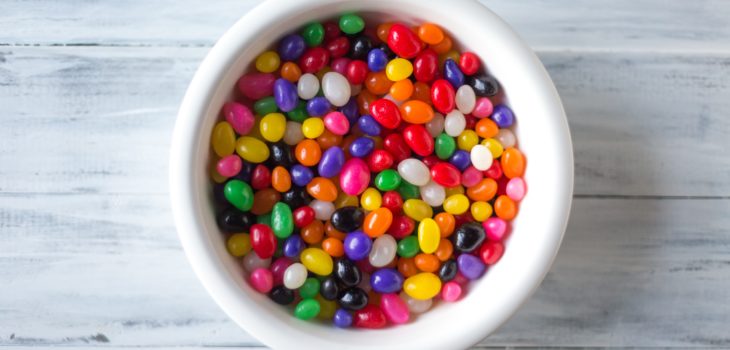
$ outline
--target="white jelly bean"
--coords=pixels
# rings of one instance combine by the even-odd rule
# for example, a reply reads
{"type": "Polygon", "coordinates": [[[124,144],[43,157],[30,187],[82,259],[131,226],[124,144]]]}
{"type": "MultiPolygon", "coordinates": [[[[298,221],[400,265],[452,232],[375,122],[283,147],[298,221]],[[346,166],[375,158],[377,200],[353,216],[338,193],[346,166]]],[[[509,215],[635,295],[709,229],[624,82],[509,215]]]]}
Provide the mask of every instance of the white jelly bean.
{"type": "Polygon", "coordinates": [[[301,76],[298,81],[297,86],[297,90],[298,96],[302,99],[307,100],[311,99],[316,96],[319,90],[320,85],[318,80],[315,75],[310,73],[306,73],[301,76]]]}
{"type": "Polygon", "coordinates": [[[409,296],[404,292],[400,292],[400,296],[406,303],[410,311],[416,314],[424,313],[430,309],[432,305],[432,299],[421,300],[415,299],[409,296]]]}
{"type": "Polygon", "coordinates": [[[491,166],[493,161],[493,157],[490,151],[486,146],[480,144],[473,147],[470,154],[470,158],[473,166],[478,170],[483,171],[489,169],[491,166]]]}
{"type": "Polygon", "coordinates": [[[420,194],[422,199],[429,205],[434,207],[442,205],[444,201],[446,196],[444,187],[430,180],[429,183],[425,185],[420,187],[420,194]]]}
{"type": "Polygon", "coordinates": [[[396,257],[397,245],[396,241],[390,234],[384,234],[376,239],[373,243],[369,256],[369,262],[374,267],[382,267],[387,265],[396,257]]]}
{"type": "Polygon", "coordinates": [[[245,255],[242,261],[243,266],[246,271],[251,272],[259,268],[268,268],[271,263],[271,258],[262,259],[252,250],[245,255]]]}
{"type": "Polygon", "coordinates": [[[446,133],[450,136],[454,137],[458,137],[464,130],[466,126],[466,121],[465,117],[462,113],[457,110],[454,110],[446,115],[444,123],[444,129],[446,133]]]}
{"type": "Polygon", "coordinates": [[[315,216],[317,220],[329,220],[334,212],[335,211],[335,207],[333,203],[319,200],[312,200],[309,205],[315,212],[315,216]]]}
{"type": "Polygon", "coordinates": [[[399,175],[405,180],[414,185],[419,186],[424,186],[431,180],[429,168],[421,161],[417,159],[413,158],[409,158],[400,162],[397,167],[399,175]]]}
{"type": "Polygon", "coordinates": [[[338,107],[344,106],[348,102],[351,95],[351,90],[349,82],[342,74],[335,72],[327,72],[322,79],[322,88],[324,95],[331,104],[338,107]]]}
{"type": "Polygon", "coordinates": [[[434,112],[434,116],[432,120],[426,123],[425,126],[430,135],[435,138],[443,132],[444,128],[444,116],[438,112],[434,112]]]}
{"type": "Polygon", "coordinates": [[[294,146],[304,139],[304,136],[301,129],[301,124],[297,122],[291,121],[287,121],[286,128],[283,140],[287,145],[294,146]]]}
{"type": "Polygon", "coordinates": [[[286,288],[291,289],[296,289],[302,286],[305,282],[307,278],[307,269],[303,264],[299,263],[294,263],[285,270],[283,278],[283,283],[286,288]]]}
{"type": "Polygon", "coordinates": [[[474,110],[476,102],[476,96],[474,91],[472,87],[465,84],[460,87],[456,92],[455,101],[458,110],[464,114],[470,114],[474,110]]]}
{"type": "Polygon", "coordinates": [[[511,130],[507,129],[500,129],[496,136],[495,137],[505,149],[506,148],[514,147],[516,143],[516,139],[514,134],[511,130]]]}

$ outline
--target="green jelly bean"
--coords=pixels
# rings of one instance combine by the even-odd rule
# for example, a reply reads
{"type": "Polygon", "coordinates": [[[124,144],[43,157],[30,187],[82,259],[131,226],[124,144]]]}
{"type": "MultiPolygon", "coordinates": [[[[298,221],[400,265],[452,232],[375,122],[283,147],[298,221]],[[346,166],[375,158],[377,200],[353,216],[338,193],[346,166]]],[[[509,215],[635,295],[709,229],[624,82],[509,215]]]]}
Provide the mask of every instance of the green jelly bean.
{"type": "Polygon", "coordinates": [[[293,121],[300,122],[300,123],[307,119],[309,116],[306,111],[306,104],[305,102],[300,100],[297,106],[292,110],[286,113],[287,117],[291,120],[293,121]]]}
{"type": "Polygon", "coordinates": [[[321,44],[324,38],[325,33],[324,28],[322,24],[317,22],[312,22],[305,26],[301,34],[305,42],[308,46],[313,47],[321,44]]]}
{"type": "Polygon", "coordinates": [[[298,303],[294,311],[294,315],[298,318],[303,320],[307,320],[311,319],[315,317],[319,314],[321,308],[319,302],[315,299],[305,299],[298,303]]]}
{"type": "Polygon", "coordinates": [[[438,158],[443,160],[447,159],[455,152],[456,148],[456,143],[454,138],[445,133],[441,133],[443,134],[438,135],[435,141],[435,152],[438,158]]]}
{"type": "Polygon", "coordinates": [[[406,181],[401,181],[401,182],[397,190],[400,194],[403,200],[412,199],[420,199],[420,192],[418,186],[412,184],[406,181]]]}
{"type": "Polygon", "coordinates": [[[253,191],[249,184],[239,180],[234,179],[227,182],[224,188],[224,196],[229,202],[241,211],[248,211],[252,208],[254,196],[253,191]]]}
{"type": "Polygon", "coordinates": [[[386,169],[378,174],[375,178],[374,183],[376,187],[381,191],[387,191],[394,190],[398,188],[402,181],[401,177],[396,170],[390,169],[386,169]]]}
{"type": "Polygon", "coordinates": [[[318,279],[313,277],[310,277],[306,279],[304,284],[299,288],[299,292],[300,296],[304,299],[311,299],[315,297],[320,289],[320,283],[318,279]]]}
{"type": "Polygon", "coordinates": [[[276,104],[275,100],[273,96],[269,96],[259,100],[254,103],[254,110],[256,115],[263,116],[272,113],[277,112],[278,108],[276,104]]]}
{"type": "Polygon", "coordinates": [[[364,29],[365,25],[363,18],[357,15],[353,14],[346,14],[341,16],[339,22],[339,26],[342,31],[347,34],[355,34],[360,32],[364,29]]]}
{"type": "Polygon", "coordinates": [[[399,241],[397,247],[397,254],[402,257],[409,258],[413,257],[419,253],[419,244],[416,236],[412,235],[404,238],[399,241]]]}
{"type": "MultiPolygon", "coordinates": [[[[264,224],[268,226],[271,226],[271,212],[265,214],[257,216],[256,221],[260,224],[264,224]]],[[[281,246],[283,245],[278,245],[281,246]]]]}
{"type": "Polygon", "coordinates": [[[287,238],[292,234],[294,229],[293,218],[292,212],[290,208],[287,204],[282,202],[279,202],[275,204],[271,213],[271,227],[274,232],[275,236],[282,238],[287,238]]]}

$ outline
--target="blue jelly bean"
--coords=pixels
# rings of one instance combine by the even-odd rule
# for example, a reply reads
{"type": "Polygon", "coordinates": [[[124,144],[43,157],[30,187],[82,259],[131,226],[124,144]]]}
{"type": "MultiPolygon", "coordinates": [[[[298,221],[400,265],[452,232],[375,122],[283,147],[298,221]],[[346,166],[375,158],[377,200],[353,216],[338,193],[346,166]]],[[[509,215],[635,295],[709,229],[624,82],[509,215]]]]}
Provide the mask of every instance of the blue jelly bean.
{"type": "Polygon", "coordinates": [[[345,155],[343,150],[339,147],[331,147],[322,153],[320,161],[318,165],[318,169],[319,175],[323,177],[330,178],[338,175],[342,169],[345,162],[345,155]]]}
{"type": "Polygon", "coordinates": [[[506,128],[511,126],[514,122],[514,117],[513,113],[510,108],[505,105],[500,104],[500,105],[495,106],[492,114],[491,119],[501,128],[506,128]]]}
{"type": "Polygon", "coordinates": [[[458,268],[462,275],[468,279],[473,280],[477,279],[483,275],[486,269],[486,265],[477,257],[473,255],[467,254],[461,254],[457,259],[458,268]]]}
{"type": "Polygon", "coordinates": [[[291,167],[290,173],[292,180],[292,182],[298,186],[303,187],[310,183],[314,176],[313,171],[309,168],[299,164],[297,164],[291,167]]]}
{"type": "Polygon", "coordinates": [[[322,116],[330,110],[331,106],[329,101],[325,97],[319,96],[311,99],[307,102],[306,107],[307,113],[311,116],[322,116]]]}
{"type": "Polygon", "coordinates": [[[351,126],[357,122],[359,115],[359,108],[355,98],[351,97],[349,101],[343,106],[338,110],[345,115],[351,126]]]}
{"type": "Polygon", "coordinates": [[[300,35],[296,34],[292,34],[283,38],[280,42],[278,48],[278,53],[282,61],[295,61],[302,55],[306,48],[306,44],[304,40],[300,35]]]}
{"type": "Polygon", "coordinates": [[[372,247],[372,241],[370,237],[366,235],[363,231],[355,231],[350,233],[345,237],[344,246],[344,251],[348,258],[354,261],[361,260],[368,257],[368,255],[372,247]]]}
{"type": "Polygon", "coordinates": [[[280,110],[286,112],[292,111],[297,106],[298,102],[297,88],[294,84],[287,80],[282,78],[280,78],[275,81],[273,91],[275,101],[280,110]]]}
{"type": "Polygon", "coordinates": [[[385,294],[386,293],[395,293],[401,290],[404,280],[403,275],[395,269],[391,268],[383,268],[375,271],[371,276],[370,283],[374,291],[385,294]]]}
{"type": "Polygon", "coordinates": [[[369,51],[367,58],[368,67],[370,71],[377,72],[384,70],[389,60],[386,53],[381,49],[377,48],[369,51]]]}
{"type": "Polygon", "coordinates": [[[283,248],[283,252],[284,256],[294,258],[299,257],[300,253],[306,246],[306,245],[302,238],[299,235],[295,234],[290,236],[284,241],[283,248]]]}
{"type": "Polygon", "coordinates": [[[347,310],[343,309],[338,309],[335,313],[333,318],[333,322],[336,327],[341,328],[346,328],[350,327],[353,321],[353,317],[352,316],[347,310]]]}
{"type": "Polygon", "coordinates": [[[447,59],[444,64],[444,78],[456,89],[457,89],[464,84],[465,80],[464,74],[463,74],[455,61],[451,59],[447,59]]]}
{"type": "Polygon", "coordinates": [[[352,156],[360,158],[366,157],[368,155],[372,152],[375,146],[375,143],[373,139],[366,137],[359,137],[350,144],[349,151],[352,156]]]}
{"type": "Polygon", "coordinates": [[[357,124],[361,131],[368,135],[372,136],[376,136],[380,135],[381,131],[381,127],[379,123],[375,119],[369,115],[362,115],[358,120],[357,124]]]}
{"type": "Polygon", "coordinates": [[[470,153],[464,150],[456,150],[449,159],[449,162],[456,167],[461,171],[466,170],[471,164],[470,153]]]}

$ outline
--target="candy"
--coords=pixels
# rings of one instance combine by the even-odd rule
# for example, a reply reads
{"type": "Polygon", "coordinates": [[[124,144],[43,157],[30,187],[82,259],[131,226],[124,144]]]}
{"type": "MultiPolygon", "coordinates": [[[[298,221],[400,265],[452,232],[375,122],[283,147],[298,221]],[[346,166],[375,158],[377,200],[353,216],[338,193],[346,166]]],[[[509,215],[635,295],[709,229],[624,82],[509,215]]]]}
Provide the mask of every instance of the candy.
{"type": "Polygon", "coordinates": [[[409,158],[402,161],[398,164],[398,172],[402,179],[414,185],[419,186],[424,186],[429,182],[431,178],[428,167],[421,161],[417,159],[413,158],[409,158]]]}
{"type": "Polygon", "coordinates": [[[408,322],[410,317],[409,311],[407,303],[396,294],[389,293],[381,295],[380,303],[380,307],[388,320],[392,323],[397,324],[403,324],[408,322]]]}
{"type": "Polygon", "coordinates": [[[387,64],[385,69],[386,75],[388,79],[395,82],[408,78],[413,72],[413,67],[410,61],[402,58],[397,58],[392,60],[387,64]]]}
{"type": "Polygon", "coordinates": [[[253,191],[250,185],[240,180],[231,180],[226,183],[224,190],[225,198],[233,205],[241,211],[249,211],[253,205],[253,198],[254,196],[253,191]]]}
{"type": "Polygon", "coordinates": [[[335,314],[333,320],[334,325],[337,327],[342,328],[346,328],[350,327],[353,321],[352,315],[346,310],[342,309],[338,309],[335,314]]]}
{"type": "Polygon", "coordinates": [[[391,96],[395,99],[399,101],[404,101],[411,97],[414,90],[414,86],[410,79],[404,79],[403,80],[397,81],[392,85],[389,92],[391,96]]]}
{"type": "Polygon", "coordinates": [[[304,41],[310,47],[319,45],[323,41],[325,33],[324,28],[320,23],[316,22],[312,22],[305,26],[301,33],[304,41]]]}
{"type": "Polygon", "coordinates": [[[477,96],[484,97],[488,97],[497,95],[499,91],[499,84],[493,77],[489,76],[475,76],[471,77],[466,77],[465,83],[471,86],[477,96]]]}
{"type": "Polygon", "coordinates": [[[242,166],[242,162],[240,157],[236,155],[229,155],[220,159],[215,167],[220,175],[226,177],[232,177],[238,174],[241,170],[242,166]]]}
{"type": "Polygon", "coordinates": [[[429,183],[425,185],[420,187],[420,192],[421,198],[429,205],[434,207],[441,206],[445,199],[445,192],[444,187],[434,181],[430,181],[429,183]]]}
{"type": "Polygon", "coordinates": [[[526,186],[524,180],[518,177],[514,177],[507,183],[505,192],[507,196],[511,199],[515,201],[520,201],[525,195],[526,190],[526,186]]]}
{"type": "Polygon", "coordinates": [[[413,74],[417,81],[426,83],[430,82],[434,80],[437,74],[438,68],[438,56],[436,52],[430,49],[426,49],[418,55],[414,61],[413,66],[413,74]]]}
{"type": "Polygon", "coordinates": [[[353,287],[342,292],[338,299],[338,301],[343,308],[347,310],[354,311],[362,309],[367,306],[368,300],[368,294],[362,289],[357,287],[353,287]]]}
{"type": "Polygon", "coordinates": [[[444,262],[439,269],[438,274],[439,278],[444,282],[452,281],[456,276],[458,272],[458,265],[456,261],[452,259],[444,262]]]}
{"type": "Polygon", "coordinates": [[[342,74],[335,72],[327,72],[323,78],[321,84],[324,95],[332,105],[340,107],[345,105],[348,101],[350,97],[350,85],[346,78],[342,74]]]}
{"type": "Polygon", "coordinates": [[[420,249],[417,237],[413,236],[409,236],[400,240],[397,245],[397,254],[402,257],[409,258],[416,256],[420,249]]]}
{"type": "MultiPolygon", "coordinates": [[[[376,238],[382,236],[388,229],[392,223],[393,217],[392,212],[387,208],[381,207],[367,214],[363,222],[363,230],[369,237],[376,238]]],[[[393,241],[393,251],[395,251],[395,241],[393,241]]],[[[373,247],[378,241],[376,240],[373,247]]],[[[372,265],[377,267],[375,264],[372,265]]]]}
{"type": "Polygon", "coordinates": [[[471,149],[470,158],[472,165],[478,170],[484,171],[490,168],[493,161],[493,157],[491,152],[486,146],[482,145],[476,145],[471,149]]]}
{"type": "Polygon", "coordinates": [[[276,142],[282,139],[284,135],[286,127],[286,118],[283,114],[279,113],[270,113],[263,117],[260,122],[260,132],[263,138],[267,141],[272,142],[276,142]]]}
{"type": "Polygon", "coordinates": [[[349,122],[344,114],[340,112],[336,111],[327,114],[324,119],[324,124],[327,129],[331,132],[337,135],[345,135],[349,130],[349,122]]]}
{"type": "Polygon", "coordinates": [[[234,130],[230,124],[226,122],[219,122],[214,128],[212,133],[211,142],[214,152],[220,157],[224,157],[233,153],[236,143],[234,130]]]}
{"type": "Polygon", "coordinates": [[[455,230],[452,239],[454,247],[458,252],[470,252],[477,248],[483,242],[486,237],[485,230],[479,223],[465,223],[455,230]]]}
{"type": "Polygon", "coordinates": [[[260,258],[265,259],[272,257],[277,247],[277,242],[273,232],[268,226],[260,224],[253,224],[250,229],[251,245],[254,251],[260,258]]]}
{"type": "Polygon", "coordinates": [[[293,216],[290,207],[286,203],[280,202],[275,204],[272,210],[272,218],[271,216],[272,224],[272,228],[275,235],[280,238],[285,238],[291,235],[293,231],[294,227],[293,220],[293,216]]]}
{"type": "Polygon", "coordinates": [[[227,249],[230,254],[236,257],[241,257],[245,255],[250,251],[251,251],[252,247],[249,235],[244,233],[238,233],[230,236],[226,244],[227,249]]]}
{"type": "Polygon", "coordinates": [[[372,286],[373,290],[379,293],[394,293],[401,290],[404,280],[403,276],[395,269],[391,268],[383,268],[375,271],[370,278],[370,285],[372,286]]]}
{"type": "Polygon", "coordinates": [[[269,292],[269,296],[272,300],[278,304],[283,305],[287,305],[292,303],[295,298],[294,291],[289,289],[284,286],[276,286],[269,292]]]}
{"type": "Polygon", "coordinates": [[[460,297],[462,293],[462,288],[458,283],[454,282],[448,282],[443,285],[442,290],[442,298],[444,301],[451,302],[457,301],[460,297]]]}
{"type": "Polygon", "coordinates": [[[459,170],[453,165],[449,163],[445,162],[439,162],[430,169],[430,175],[433,181],[434,182],[444,187],[453,187],[458,186],[461,182],[461,174],[459,170]]]}
{"type": "Polygon", "coordinates": [[[240,92],[246,97],[253,100],[258,100],[265,97],[273,95],[273,89],[276,78],[275,74],[267,73],[251,73],[242,76],[237,82],[237,86],[240,92]]]}
{"type": "Polygon", "coordinates": [[[337,209],[332,215],[331,220],[333,227],[340,231],[345,232],[351,232],[356,230],[362,226],[365,216],[363,212],[360,208],[348,206],[337,209]]]}
{"type": "Polygon", "coordinates": [[[315,75],[310,73],[306,73],[301,76],[298,81],[297,86],[297,93],[300,98],[305,100],[309,100],[316,96],[320,86],[319,81],[315,75]]]}
{"type": "Polygon", "coordinates": [[[403,210],[406,215],[416,221],[421,221],[424,219],[429,218],[433,216],[433,211],[432,207],[425,202],[421,200],[415,199],[409,199],[404,202],[403,206],[403,210]]]}
{"type": "Polygon", "coordinates": [[[416,34],[411,31],[411,29],[404,25],[399,23],[396,23],[391,26],[388,36],[387,44],[390,49],[399,56],[409,59],[414,57],[421,51],[422,45],[421,41],[416,34]]]}
{"type": "Polygon", "coordinates": [[[294,121],[287,121],[285,133],[283,139],[284,143],[290,146],[294,146],[304,139],[304,136],[302,132],[302,124],[294,121]]]}
{"type": "Polygon", "coordinates": [[[321,176],[329,178],[336,176],[344,169],[345,161],[345,157],[344,152],[339,147],[333,147],[326,150],[322,155],[319,162],[318,167],[318,171],[321,176]]]}
{"type": "Polygon", "coordinates": [[[431,299],[438,294],[441,288],[441,282],[437,276],[432,273],[423,272],[410,277],[405,280],[403,286],[403,291],[412,298],[419,300],[431,299]]]}
{"type": "Polygon", "coordinates": [[[434,151],[434,140],[423,125],[408,125],[403,131],[403,137],[406,143],[413,151],[415,153],[421,156],[426,156],[430,154],[434,151]]]}
{"type": "Polygon", "coordinates": [[[340,187],[342,191],[350,195],[358,195],[366,189],[370,181],[370,173],[366,163],[359,158],[353,158],[349,160],[342,166],[342,170],[340,174],[340,187]]]}
{"type": "Polygon", "coordinates": [[[353,59],[362,60],[366,59],[367,55],[373,46],[370,37],[364,35],[360,35],[352,39],[350,45],[350,49],[349,56],[353,59]]]}
{"type": "Polygon", "coordinates": [[[482,276],[486,269],[485,264],[477,257],[473,255],[467,254],[461,254],[457,259],[458,269],[461,274],[468,279],[473,280],[478,278],[482,276]]]}
{"type": "Polygon", "coordinates": [[[304,140],[296,146],[295,153],[296,158],[302,165],[307,166],[313,166],[317,164],[320,160],[322,153],[321,149],[318,143],[312,140],[304,140]]]}
{"type": "Polygon", "coordinates": [[[307,276],[307,269],[303,264],[299,263],[294,263],[285,270],[283,279],[283,283],[286,288],[291,289],[296,289],[300,287],[305,283],[307,276]]]}
{"type": "Polygon", "coordinates": [[[318,200],[329,202],[333,202],[337,197],[337,189],[332,181],[326,178],[322,177],[316,177],[306,186],[307,192],[309,195],[318,200]]]}
{"type": "Polygon", "coordinates": [[[265,73],[270,73],[274,72],[278,69],[281,62],[279,55],[273,51],[266,51],[261,54],[256,58],[255,65],[256,69],[260,72],[265,73]]]}
{"type": "Polygon", "coordinates": [[[330,58],[329,51],[321,47],[313,47],[306,50],[299,59],[299,65],[303,73],[317,73],[324,68],[330,58]]]}
{"type": "Polygon", "coordinates": [[[349,153],[354,157],[362,158],[367,156],[374,150],[375,146],[375,142],[373,139],[365,137],[359,137],[353,141],[349,148],[349,153]]]}
{"type": "Polygon", "coordinates": [[[261,293],[268,293],[273,287],[273,277],[271,271],[267,269],[262,268],[258,268],[251,273],[249,279],[250,283],[254,289],[261,293]]]}
{"type": "Polygon", "coordinates": [[[495,137],[498,142],[504,147],[502,148],[512,148],[514,147],[516,143],[516,139],[514,133],[508,129],[501,129],[496,135],[495,137]]]}
{"type": "Polygon", "coordinates": [[[459,68],[457,64],[453,59],[449,58],[444,63],[444,78],[452,85],[454,89],[459,89],[465,83],[465,79],[464,75],[459,68]]]}
{"type": "Polygon", "coordinates": [[[319,200],[314,200],[309,203],[309,206],[314,210],[315,214],[315,218],[318,220],[326,220],[335,212],[335,208],[333,203],[319,200]]]}
{"type": "Polygon", "coordinates": [[[265,161],[269,158],[270,153],[268,148],[264,142],[256,138],[245,136],[238,138],[235,145],[236,153],[244,160],[253,163],[261,163],[265,161]]]}
{"type": "Polygon", "coordinates": [[[348,233],[344,241],[344,245],[345,253],[347,257],[353,260],[360,260],[366,258],[370,252],[372,246],[372,242],[369,236],[367,236],[363,231],[358,231],[348,233]]]}
{"type": "Polygon", "coordinates": [[[397,127],[401,122],[401,115],[399,109],[397,105],[391,101],[386,99],[379,99],[373,103],[370,107],[370,112],[373,118],[382,126],[388,129],[393,129],[397,127]]]}
{"type": "Polygon", "coordinates": [[[319,314],[320,310],[320,304],[316,300],[312,299],[305,299],[300,301],[295,308],[294,313],[295,317],[303,320],[307,320],[311,319],[315,317],[319,314]]]}
{"type": "MultiPolygon", "coordinates": [[[[452,111],[455,107],[455,91],[452,85],[448,81],[443,79],[440,79],[435,81],[432,85],[431,90],[431,98],[433,102],[434,108],[441,113],[446,114],[452,111]]],[[[459,135],[457,134],[452,136],[459,135]]]]}
{"type": "Polygon", "coordinates": [[[445,133],[452,137],[456,137],[460,135],[465,129],[466,125],[466,120],[463,114],[456,110],[454,110],[446,115],[444,123],[444,129],[445,133]]]}
{"type": "Polygon", "coordinates": [[[326,276],[332,273],[333,269],[333,261],[330,255],[329,255],[321,249],[315,248],[307,248],[301,252],[300,258],[304,266],[310,271],[318,275],[322,276],[326,276]]]}
{"type": "Polygon", "coordinates": [[[293,235],[285,239],[282,249],[284,256],[291,258],[298,258],[301,253],[305,248],[306,244],[301,237],[296,235],[293,235]]]}
{"type": "Polygon", "coordinates": [[[455,96],[455,103],[458,110],[464,114],[468,114],[472,113],[475,108],[476,104],[476,96],[473,89],[468,85],[462,85],[457,89],[455,96]]]}
{"type": "Polygon", "coordinates": [[[518,149],[510,147],[504,150],[500,161],[502,170],[507,178],[521,177],[524,175],[525,167],[525,160],[523,155],[518,149]]]}
{"type": "Polygon", "coordinates": [[[421,252],[422,251],[429,254],[435,252],[438,247],[440,239],[440,235],[439,228],[437,224],[433,219],[429,218],[424,218],[420,223],[418,227],[418,241],[421,252]]]}

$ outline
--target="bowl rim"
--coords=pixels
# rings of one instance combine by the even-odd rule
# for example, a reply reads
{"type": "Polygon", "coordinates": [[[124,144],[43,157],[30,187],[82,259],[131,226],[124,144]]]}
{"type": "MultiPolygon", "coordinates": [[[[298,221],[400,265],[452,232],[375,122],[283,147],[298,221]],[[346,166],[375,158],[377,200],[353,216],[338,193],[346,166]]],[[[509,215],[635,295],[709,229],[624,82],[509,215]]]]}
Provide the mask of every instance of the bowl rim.
{"type": "MultiPolygon", "coordinates": [[[[400,0],[372,0],[365,2],[354,0],[314,0],[306,2],[294,2],[283,0],[266,0],[251,10],[234,24],[218,41],[200,65],[194,76],[182,101],[175,125],[170,152],[170,196],[175,224],[186,255],[198,278],[215,301],[230,317],[253,337],[274,348],[329,349],[377,347],[381,349],[426,348],[463,348],[474,344],[490,334],[510,318],[537,288],[549,270],[563,237],[572,202],[573,182],[573,158],[571,138],[562,104],[550,77],[537,57],[507,24],[483,5],[474,0],[459,0],[451,2],[451,6],[438,1],[400,0]],[[554,162],[558,173],[554,191],[560,204],[548,208],[552,217],[545,231],[550,235],[544,238],[545,248],[539,251],[527,276],[519,276],[521,286],[513,299],[495,309],[493,315],[480,319],[481,324],[466,326],[470,332],[453,332],[437,341],[427,336],[391,346],[361,337],[362,344],[343,344],[338,334],[324,337],[307,336],[309,331],[321,335],[314,326],[290,317],[287,321],[265,313],[252,318],[250,313],[260,310],[259,302],[264,299],[249,296],[242,298],[240,281],[233,281],[205,231],[204,199],[196,189],[199,181],[194,175],[200,163],[197,158],[201,144],[201,124],[209,113],[211,102],[224,76],[254,38],[254,34],[266,29],[273,20],[290,18],[297,13],[313,7],[334,7],[340,12],[354,10],[375,11],[408,5],[415,11],[419,9],[437,9],[443,11],[452,11],[469,19],[479,16],[496,36],[495,40],[508,47],[517,67],[529,70],[529,77],[534,80],[540,98],[534,102],[546,108],[555,141],[555,153],[559,157],[554,162]],[[282,330],[269,326],[269,321],[286,328],[288,336],[282,336],[282,330]]],[[[359,330],[363,334],[370,336],[376,333],[359,330]]],[[[396,328],[376,332],[392,332],[396,328]]]]}

